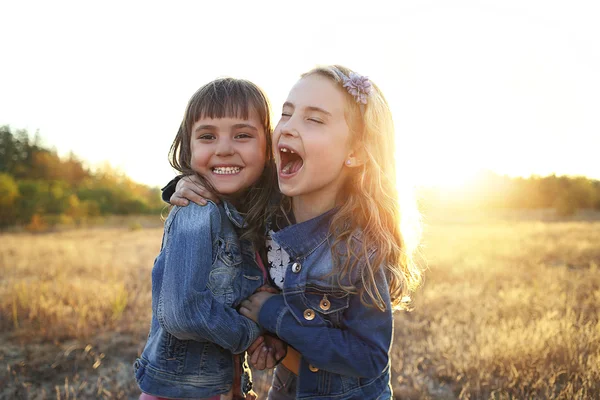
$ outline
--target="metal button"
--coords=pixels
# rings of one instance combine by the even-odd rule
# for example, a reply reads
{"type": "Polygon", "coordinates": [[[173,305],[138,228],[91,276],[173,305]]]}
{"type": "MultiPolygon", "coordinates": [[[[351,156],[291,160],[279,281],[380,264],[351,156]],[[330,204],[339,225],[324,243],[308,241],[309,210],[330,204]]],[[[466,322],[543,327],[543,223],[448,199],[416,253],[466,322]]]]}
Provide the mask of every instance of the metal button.
{"type": "Polygon", "coordinates": [[[301,269],[302,268],[300,263],[296,262],[295,261],[292,265],[292,272],[297,273],[299,273],[301,269]]]}
{"type": "Polygon", "coordinates": [[[327,295],[324,295],[323,299],[320,302],[320,308],[325,311],[329,310],[331,305],[328,299],[327,300],[327,295]]]}
{"type": "Polygon", "coordinates": [[[315,315],[314,311],[310,309],[306,309],[303,314],[305,319],[310,321],[314,319],[315,315]]]}
{"type": "Polygon", "coordinates": [[[319,370],[319,368],[315,367],[314,366],[309,364],[309,370],[312,372],[318,372],[319,370]]]}

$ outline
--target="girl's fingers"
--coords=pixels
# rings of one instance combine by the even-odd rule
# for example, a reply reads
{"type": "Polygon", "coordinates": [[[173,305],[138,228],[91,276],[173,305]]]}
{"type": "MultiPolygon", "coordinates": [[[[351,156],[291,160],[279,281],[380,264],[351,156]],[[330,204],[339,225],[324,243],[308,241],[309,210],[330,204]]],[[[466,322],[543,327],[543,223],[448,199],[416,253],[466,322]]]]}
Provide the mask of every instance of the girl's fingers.
{"type": "Polygon", "coordinates": [[[267,284],[265,284],[257,289],[255,292],[261,292],[263,291],[275,294],[279,294],[279,290],[267,284]]]}
{"type": "Polygon", "coordinates": [[[259,356],[262,350],[262,348],[259,348],[258,350],[253,353],[250,359],[250,362],[252,366],[256,369],[261,370],[265,368],[259,368],[258,362],[259,356]]]}
{"type": "Polygon", "coordinates": [[[183,178],[177,183],[176,190],[181,196],[186,198],[197,203],[200,198],[204,201],[211,200],[218,203],[219,199],[216,194],[205,188],[203,184],[195,174],[191,176],[187,176],[183,178]]]}
{"type": "Polygon", "coordinates": [[[266,359],[269,352],[269,349],[265,346],[264,345],[258,355],[258,359],[257,364],[260,368],[262,370],[266,368],[266,359]]]}
{"type": "Polygon", "coordinates": [[[249,299],[245,299],[240,303],[241,307],[248,309],[250,308],[252,303],[251,302],[249,299]]]}
{"type": "Polygon", "coordinates": [[[169,200],[169,202],[170,204],[178,206],[183,207],[187,206],[189,203],[187,199],[183,198],[178,196],[177,193],[174,193],[169,200]]]}
{"type": "Polygon", "coordinates": [[[244,316],[249,318],[250,313],[251,314],[249,309],[243,306],[240,306],[239,313],[244,316]]]}
{"type": "Polygon", "coordinates": [[[279,294],[279,289],[272,287],[274,286],[267,285],[263,285],[257,289],[256,288],[256,292],[265,292],[275,294],[279,294]]]}
{"type": "Polygon", "coordinates": [[[266,352],[266,346],[263,345],[263,346],[256,351],[252,356],[251,359],[251,363],[254,368],[258,370],[263,370],[265,369],[265,365],[264,358],[262,357],[266,352]]]}
{"type": "Polygon", "coordinates": [[[248,354],[252,355],[259,346],[264,343],[264,337],[261,335],[253,342],[247,350],[248,354]]]}
{"type": "Polygon", "coordinates": [[[282,359],[287,353],[287,345],[281,340],[277,338],[270,336],[265,336],[265,342],[267,342],[273,350],[275,363],[282,359]]]}
{"type": "Polygon", "coordinates": [[[195,203],[199,205],[206,205],[207,201],[206,201],[205,197],[204,197],[196,191],[191,189],[187,187],[183,187],[174,194],[178,196],[186,199],[195,203]]]}
{"type": "Polygon", "coordinates": [[[274,355],[274,350],[270,348],[266,359],[266,368],[271,369],[275,367],[277,361],[274,355]]]}
{"type": "Polygon", "coordinates": [[[287,352],[285,351],[287,350],[277,350],[276,354],[275,355],[275,360],[278,361],[284,358],[287,352]]]}

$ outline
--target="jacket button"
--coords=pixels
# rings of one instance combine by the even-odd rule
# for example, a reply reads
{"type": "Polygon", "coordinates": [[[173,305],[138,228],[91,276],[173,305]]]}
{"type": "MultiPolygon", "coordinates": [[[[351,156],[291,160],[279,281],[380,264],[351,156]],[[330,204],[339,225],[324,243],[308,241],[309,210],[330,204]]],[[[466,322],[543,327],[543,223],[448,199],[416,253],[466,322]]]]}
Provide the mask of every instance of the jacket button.
{"type": "Polygon", "coordinates": [[[292,272],[297,273],[299,273],[301,269],[302,268],[300,263],[296,262],[295,261],[292,265],[292,272]]]}
{"type": "Polygon", "coordinates": [[[314,373],[314,372],[318,372],[319,370],[319,368],[315,367],[314,366],[309,364],[309,370],[314,373]]]}
{"type": "Polygon", "coordinates": [[[315,315],[314,311],[310,309],[306,309],[303,314],[304,318],[309,321],[314,319],[315,315]]]}
{"type": "Polygon", "coordinates": [[[322,300],[320,302],[320,308],[325,311],[329,310],[330,308],[330,303],[325,295],[322,300]]]}

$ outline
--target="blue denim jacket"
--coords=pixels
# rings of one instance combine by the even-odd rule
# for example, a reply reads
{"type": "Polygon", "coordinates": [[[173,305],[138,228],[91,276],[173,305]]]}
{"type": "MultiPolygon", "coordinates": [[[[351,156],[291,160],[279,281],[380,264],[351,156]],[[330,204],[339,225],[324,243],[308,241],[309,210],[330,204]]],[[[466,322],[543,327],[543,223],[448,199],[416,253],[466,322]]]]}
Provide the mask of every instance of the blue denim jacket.
{"type": "MultiPolygon", "coordinates": [[[[347,294],[336,285],[334,277],[330,276],[333,266],[331,251],[332,238],[329,233],[329,224],[335,209],[318,217],[299,224],[291,225],[272,234],[272,238],[290,255],[290,263],[286,271],[282,294],[270,297],[259,312],[259,322],[265,329],[274,333],[300,352],[302,356],[296,395],[297,399],[388,399],[392,397],[390,381],[389,354],[393,332],[393,321],[387,279],[382,267],[376,274],[376,281],[387,308],[382,312],[376,307],[362,305],[359,294],[347,294]]],[[[360,233],[353,237],[354,254],[361,255],[363,244],[360,233]]],[[[348,282],[360,288],[360,278],[356,273],[348,282]]],[[[366,264],[365,259],[357,259],[360,268],[366,264]]],[[[367,256],[372,257],[376,249],[370,249],[367,256]]]]}
{"type": "MultiPolygon", "coordinates": [[[[186,207],[172,209],[165,223],[161,251],[155,261],[152,273],[152,318],[150,332],[143,352],[134,365],[136,379],[141,390],[146,393],[161,397],[182,398],[204,398],[227,392],[231,389],[233,381],[233,354],[243,353],[262,331],[257,324],[238,313],[235,309],[241,301],[251,295],[264,281],[262,273],[256,262],[253,246],[247,241],[239,241],[235,228],[242,228],[243,220],[234,207],[226,202],[220,205],[210,202],[204,208],[193,203],[186,207]]],[[[248,390],[251,384],[247,383],[242,388],[248,390]]]]}

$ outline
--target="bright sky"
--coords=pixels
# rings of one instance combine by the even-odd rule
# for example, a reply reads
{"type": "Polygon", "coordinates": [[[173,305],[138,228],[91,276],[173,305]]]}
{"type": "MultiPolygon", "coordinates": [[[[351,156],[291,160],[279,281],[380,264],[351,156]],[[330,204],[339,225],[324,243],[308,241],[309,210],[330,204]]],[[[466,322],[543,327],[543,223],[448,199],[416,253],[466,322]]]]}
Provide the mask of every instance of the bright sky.
{"type": "Polygon", "coordinates": [[[119,1],[85,2],[43,1],[7,1],[0,3],[0,53],[0,124],[40,132],[46,143],[65,155],[70,149],[93,165],[106,160],[140,182],[160,186],[174,175],[166,158],[189,96],[201,85],[214,78],[225,75],[250,79],[264,88],[270,96],[276,118],[287,93],[300,74],[318,64],[340,63],[368,76],[382,88],[392,108],[397,129],[400,167],[418,184],[450,184],[466,180],[481,167],[509,175],[578,174],[600,179],[600,23],[600,1],[477,0],[359,1],[196,1],[119,1]]]}

